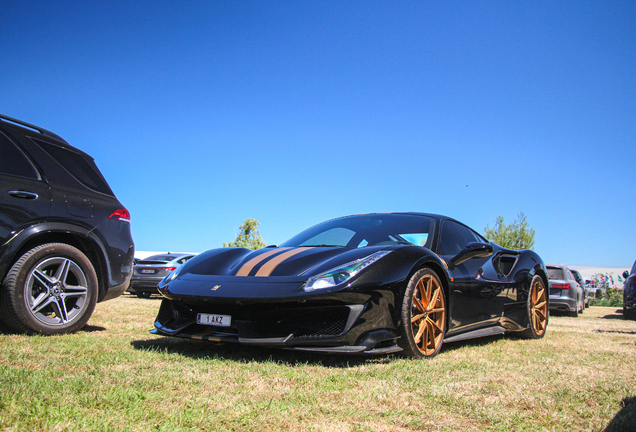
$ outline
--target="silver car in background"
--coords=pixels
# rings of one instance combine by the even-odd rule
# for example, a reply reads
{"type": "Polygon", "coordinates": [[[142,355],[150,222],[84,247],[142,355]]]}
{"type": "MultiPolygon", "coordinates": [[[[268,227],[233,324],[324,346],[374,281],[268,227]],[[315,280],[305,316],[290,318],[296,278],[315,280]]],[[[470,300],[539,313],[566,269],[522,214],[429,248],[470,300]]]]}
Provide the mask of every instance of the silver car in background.
{"type": "Polygon", "coordinates": [[[563,265],[547,264],[546,266],[550,285],[549,310],[567,312],[570,316],[577,317],[579,313],[582,313],[585,307],[585,294],[583,289],[576,280],[574,275],[567,266],[563,265]]]}
{"type": "Polygon", "coordinates": [[[151,256],[137,262],[133,267],[132,281],[129,290],[141,298],[148,298],[154,293],[158,295],[157,286],[160,281],[178,267],[194,256],[194,254],[176,253],[165,253],[151,256]]]}
{"type": "Polygon", "coordinates": [[[589,308],[589,302],[591,294],[591,292],[580,272],[576,270],[572,269],[570,269],[575,279],[579,284],[583,290],[584,292],[584,304],[585,308],[589,308]]]}

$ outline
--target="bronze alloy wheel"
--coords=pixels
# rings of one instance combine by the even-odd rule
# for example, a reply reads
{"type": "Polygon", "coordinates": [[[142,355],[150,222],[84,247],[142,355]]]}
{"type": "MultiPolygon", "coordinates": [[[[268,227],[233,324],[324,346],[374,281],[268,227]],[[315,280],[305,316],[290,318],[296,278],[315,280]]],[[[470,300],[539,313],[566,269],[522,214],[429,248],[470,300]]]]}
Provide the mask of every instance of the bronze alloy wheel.
{"type": "Polygon", "coordinates": [[[406,354],[413,357],[433,357],[439,352],[442,346],[446,328],[446,312],[444,290],[439,278],[431,269],[426,268],[419,271],[412,277],[406,290],[402,308],[402,336],[399,341],[406,354]]]}
{"type": "Polygon", "coordinates": [[[523,335],[530,338],[542,338],[546,331],[548,323],[548,308],[547,295],[544,282],[540,276],[536,275],[532,281],[528,298],[527,306],[529,322],[529,328],[524,331],[523,335]]]}

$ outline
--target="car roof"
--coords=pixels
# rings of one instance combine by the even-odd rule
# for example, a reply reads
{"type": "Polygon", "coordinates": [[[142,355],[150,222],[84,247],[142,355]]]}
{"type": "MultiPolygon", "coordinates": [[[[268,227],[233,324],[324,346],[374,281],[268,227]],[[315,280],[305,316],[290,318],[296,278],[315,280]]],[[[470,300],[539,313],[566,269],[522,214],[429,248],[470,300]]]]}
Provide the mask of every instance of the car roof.
{"type": "Polygon", "coordinates": [[[401,215],[418,216],[429,217],[438,220],[444,219],[451,220],[463,225],[467,225],[454,218],[443,215],[431,213],[415,212],[378,212],[374,213],[367,213],[355,214],[338,217],[331,219],[332,220],[340,219],[344,218],[364,216],[378,215],[382,216],[387,215],[401,215]]]}
{"type": "Polygon", "coordinates": [[[36,138],[48,138],[47,142],[51,143],[68,150],[78,153],[91,160],[95,160],[92,156],[84,151],[70,144],[64,139],[58,135],[41,127],[33,125],[29,123],[0,114],[0,121],[2,127],[15,130],[29,137],[36,138]],[[41,136],[33,136],[34,132],[39,133],[41,136]]]}

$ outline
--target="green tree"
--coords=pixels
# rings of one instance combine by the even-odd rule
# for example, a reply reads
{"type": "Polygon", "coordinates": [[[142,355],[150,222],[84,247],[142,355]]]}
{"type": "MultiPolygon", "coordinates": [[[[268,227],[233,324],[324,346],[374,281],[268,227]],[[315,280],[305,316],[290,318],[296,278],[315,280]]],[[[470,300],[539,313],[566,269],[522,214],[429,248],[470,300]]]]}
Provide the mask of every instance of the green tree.
{"type": "Polygon", "coordinates": [[[256,250],[265,247],[266,245],[262,239],[259,230],[255,229],[261,224],[256,220],[248,217],[239,228],[239,233],[233,242],[223,243],[223,247],[239,247],[256,250]]]}
{"type": "Polygon", "coordinates": [[[535,239],[535,230],[529,227],[524,213],[520,212],[515,220],[511,224],[507,225],[504,221],[504,217],[500,215],[495,221],[495,225],[491,229],[488,224],[484,230],[484,235],[488,240],[506,248],[515,250],[526,249],[533,250],[535,239]]]}

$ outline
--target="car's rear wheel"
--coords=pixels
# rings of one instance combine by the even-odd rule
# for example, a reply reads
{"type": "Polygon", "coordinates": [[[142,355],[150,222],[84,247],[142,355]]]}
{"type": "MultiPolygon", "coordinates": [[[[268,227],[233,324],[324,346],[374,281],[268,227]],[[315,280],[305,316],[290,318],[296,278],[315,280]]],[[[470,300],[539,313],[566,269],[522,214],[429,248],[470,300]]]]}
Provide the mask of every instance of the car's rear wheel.
{"type": "Polygon", "coordinates": [[[446,331],[446,304],[443,286],[437,274],[431,268],[424,268],[415,273],[409,282],[404,295],[401,310],[401,319],[399,345],[407,356],[419,358],[430,358],[436,355],[441,349],[446,331]]]}
{"type": "Polygon", "coordinates": [[[146,299],[151,297],[152,293],[150,292],[141,291],[137,291],[136,294],[138,298],[142,298],[146,299]]]}
{"type": "Polygon", "coordinates": [[[535,275],[531,283],[527,301],[527,310],[529,321],[529,327],[522,332],[522,336],[534,339],[542,338],[546,331],[549,317],[548,310],[547,294],[544,281],[540,276],[535,275]]]}
{"type": "Polygon", "coordinates": [[[25,253],[11,268],[4,280],[0,294],[0,315],[5,323],[15,331],[27,333],[38,333],[47,335],[74,332],[82,328],[93,313],[97,299],[98,285],[96,273],[92,264],[85,254],[73,246],[61,243],[51,243],[36,247],[25,253]]]}

